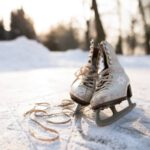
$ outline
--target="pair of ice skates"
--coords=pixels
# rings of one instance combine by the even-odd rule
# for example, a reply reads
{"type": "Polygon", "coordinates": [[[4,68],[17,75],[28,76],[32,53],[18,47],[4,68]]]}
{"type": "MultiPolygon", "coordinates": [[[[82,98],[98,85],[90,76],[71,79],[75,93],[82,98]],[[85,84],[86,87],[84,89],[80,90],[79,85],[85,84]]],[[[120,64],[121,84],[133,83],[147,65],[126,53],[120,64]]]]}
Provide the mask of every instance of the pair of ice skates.
{"type": "Polygon", "coordinates": [[[91,105],[92,109],[96,111],[96,122],[99,126],[103,126],[108,125],[112,123],[122,117],[129,112],[134,108],[136,104],[131,102],[130,98],[132,95],[129,79],[124,70],[121,66],[114,51],[112,47],[108,42],[104,41],[100,43],[97,47],[94,45],[94,41],[91,41],[90,52],[88,63],[84,66],[80,68],[80,71],[76,74],[77,78],[76,79],[73,83],[71,87],[70,95],[73,101],[77,102],[78,104],[77,108],[77,112],[81,106],[91,105]],[[108,119],[101,119],[101,110],[103,110],[106,108],[110,108],[112,112],[113,116],[106,118],[108,119]],[[129,100],[128,101],[129,106],[120,111],[117,111],[115,105],[120,103],[125,100],[129,100]],[[101,59],[102,57],[104,66],[103,70],[99,73],[100,57],[101,59]]]}

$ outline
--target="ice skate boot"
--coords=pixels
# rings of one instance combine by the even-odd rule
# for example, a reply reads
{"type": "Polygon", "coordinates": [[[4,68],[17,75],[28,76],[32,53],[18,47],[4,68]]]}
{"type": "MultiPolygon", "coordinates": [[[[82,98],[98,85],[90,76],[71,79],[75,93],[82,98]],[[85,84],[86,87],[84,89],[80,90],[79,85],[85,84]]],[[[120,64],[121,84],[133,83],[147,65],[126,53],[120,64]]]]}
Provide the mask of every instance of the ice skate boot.
{"type": "Polygon", "coordinates": [[[96,110],[96,122],[99,126],[103,126],[108,125],[112,123],[120,118],[132,110],[135,106],[136,105],[131,102],[130,98],[132,95],[131,88],[128,77],[121,66],[114,51],[112,47],[108,42],[104,41],[105,42],[101,42],[100,47],[101,50],[103,55],[104,64],[104,68],[100,73],[100,75],[97,83],[95,92],[93,95],[91,102],[92,109],[96,110]],[[107,118],[107,119],[102,120],[100,111],[106,108],[110,108],[112,112],[112,116],[107,118]],[[118,112],[117,111],[115,107],[115,105],[120,103],[125,100],[129,100],[128,101],[129,106],[122,110],[118,112]]]}
{"type": "Polygon", "coordinates": [[[76,75],[77,78],[75,80],[72,84],[71,86],[70,95],[73,101],[77,102],[77,103],[85,106],[89,104],[95,90],[96,82],[96,81],[98,77],[98,69],[100,57],[100,52],[101,52],[99,47],[95,47],[94,45],[94,41],[92,39],[90,47],[90,53],[88,62],[85,66],[81,67],[79,71],[76,75]]]}

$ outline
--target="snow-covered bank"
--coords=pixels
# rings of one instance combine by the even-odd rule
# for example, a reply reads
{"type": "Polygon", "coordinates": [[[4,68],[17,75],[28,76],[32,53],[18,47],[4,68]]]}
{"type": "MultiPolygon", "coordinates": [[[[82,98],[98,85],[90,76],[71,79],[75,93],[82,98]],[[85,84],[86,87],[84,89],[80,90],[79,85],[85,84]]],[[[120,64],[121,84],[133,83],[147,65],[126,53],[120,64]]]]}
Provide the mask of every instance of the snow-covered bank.
{"type": "Polygon", "coordinates": [[[33,40],[29,40],[24,37],[22,37],[15,40],[10,41],[0,42],[0,71],[15,70],[21,69],[22,68],[27,69],[43,67],[48,66],[49,62],[49,50],[39,43],[33,40]]]}
{"type": "MultiPolygon", "coordinates": [[[[76,69],[86,62],[88,53],[80,51],[81,50],[62,52],[51,52],[37,42],[28,40],[23,38],[8,42],[0,42],[0,135],[0,150],[49,150],[53,149],[57,150],[65,148],[66,141],[60,140],[60,141],[49,144],[33,139],[28,132],[28,125],[25,123],[23,115],[35,102],[49,102],[51,105],[59,102],[65,98],[69,98],[69,89],[74,77],[74,73],[76,69]]],[[[150,146],[150,96],[149,92],[150,86],[150,56],[144,56],[140,57],[136,56],[132,57],[123,56],[119,56],[120,61],[125,68],[130,78],[133,91],[133,101],[137,103],[136,107],[133,111],[117,122],[109,126],[100,128],[92,121],[83,118],[81,125],[84,137],[79,134],[77,129],[70,143],[70,149],[75,150],[79,149],[84,150],[97,150],[101,149],[108,150],[149,150],[150,146]]],[[[62,137],[68,138],[70,131],[70,124],[58,127],[62,137]]]]}

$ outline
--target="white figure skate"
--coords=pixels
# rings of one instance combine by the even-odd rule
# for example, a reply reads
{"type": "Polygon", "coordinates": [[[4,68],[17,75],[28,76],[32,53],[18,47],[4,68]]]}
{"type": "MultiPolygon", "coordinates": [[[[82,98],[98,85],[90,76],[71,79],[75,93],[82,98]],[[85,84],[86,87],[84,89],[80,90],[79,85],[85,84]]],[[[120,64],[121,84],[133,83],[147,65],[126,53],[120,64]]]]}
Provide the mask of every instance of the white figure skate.
{"type": "Polygon", "coordinates": [[[112,47],[108,42],[105,41],[100,43],[100,48],[103,54],[104,64],[105,67],[100,74],[95,92],[92,98],[91,103],[92,109],[96,110],[96,122],[99,126],[103,126],[108,125],[112,123],[120,118],[129,112],[134,108],[136,104],[133,104],[130,99],[131,95],[132,97],[131,87],[130,85],[128,76],[126,74],[118,61],[117,57],[112,47]],[[112,116],[107,118],[107,119],[102,120],[100,111],[106,108],[110,108],[113,114],[112,116]],[[120,103],[125,100],[128,100],[129,106],[119,112],[116,111],[115,105],[120,103]]]}
{"type": "MultiPolygon", "coordinates": [[[[72,100],[83,106],[85,106],[89,104],[95,90],[96,85],[96,81],[98,77],[98,70],[100,55],[100,48],[94,46],[94,42],[93,40],[91,41],[90,52],[89,59],[87,65],[84,66],[80,68],[80,70],[76,75],[77,77],[71,86],[70,97],[71,95],[72,100]]],[[[80,107],[79,105],[78,107],[80,107]]],[[[77,109],[78,111],[78,108],[77,109]]]]}

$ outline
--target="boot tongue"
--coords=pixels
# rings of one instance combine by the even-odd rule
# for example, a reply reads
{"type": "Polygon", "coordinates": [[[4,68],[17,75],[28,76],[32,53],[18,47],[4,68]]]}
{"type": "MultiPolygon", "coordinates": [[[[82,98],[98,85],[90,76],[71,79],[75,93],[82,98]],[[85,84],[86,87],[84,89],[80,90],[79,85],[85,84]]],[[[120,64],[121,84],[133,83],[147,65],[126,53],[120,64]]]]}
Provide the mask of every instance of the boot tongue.
{"type": "Polygon", "coordinates": [[[105,66],[104,70],[105,69],[112,67],[112,57],[114,57],[113,53],[114,53],[112,48],[108,42],[104,41],[103,40],[100,44],[100,48],[103,54],[104,68],[105,66]]]}
{"type": "Polygon", "coordinates": [[[93,51],[91,58],[91,63],[93,72],[97,72],[98,63],[99,57],[98,59],[99,55],[99,50],[96,46],[95,48],[94,46],[93,51]]]}
{"type": "MultiPolygon", "coordinates": [[[[103,77],[110,75],[108,74],[110,73],[106,72],[105,71],[110,67],[110,63],[109,65],[108,60],[105,50],[103,49],[102,53],[103,51],[103,57],[104,67],[102,71],[103,72],[104,72],[106,73],[102,74],[103,77]]],[[[105,84],[106,81],[101,81],[101,87],[104,83],[105,84]]]]}

